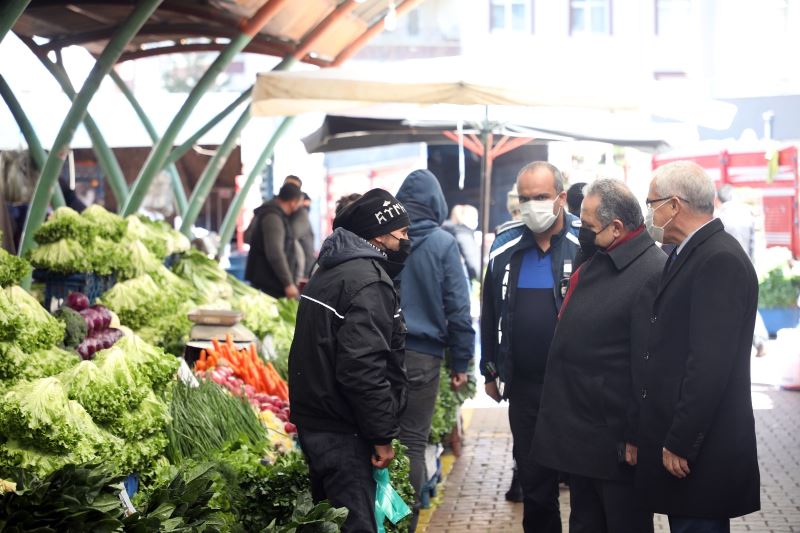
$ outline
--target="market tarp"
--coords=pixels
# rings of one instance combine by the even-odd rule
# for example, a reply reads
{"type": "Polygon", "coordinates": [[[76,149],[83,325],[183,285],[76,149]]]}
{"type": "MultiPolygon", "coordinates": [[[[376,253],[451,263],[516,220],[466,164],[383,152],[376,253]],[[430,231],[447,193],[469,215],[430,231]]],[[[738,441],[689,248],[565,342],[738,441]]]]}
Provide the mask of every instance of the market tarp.
{"type": "Polygon", "coordinates": [[[590,84],[585,80],[548,77],[543,79],[539,73],[523,69],[499,69],[490,65],[469,63],[463,58],[443,58],[432,60],[419,60],[388,64],[371,64],[367,66],[330,68],[313,71],[269,72],[258,75],[253,95],[252,111],[257,116],[287,116],[310,112],[332,113],[383,103],[420,104],[424,105],[435,104],[578,108],[613,110],[633,110],[641,108],[639,97],[642,93],[632,80],[593,79],[590,84]]]}
{"type": "MultiPolygon", "coordinates": [[[[320,153],[351,149],[365,148],[403,143],[424,142],[430,145],[445,144],[455,144],[443,134],[444,130],[456,132],[458,125],[455,121],[446,121],[438,122],[434,125],[429,123],[416,123],[411,120],[327,115],[319,129],[302,139],[308,153],[320,153]]],[[[642,130],[621,132],[617,135],[598,133],[587,127],[575,130],[559,130],[544,128],[532,128],[517,124],[494,124],[493,133],[513,137],[523,137],[535,139],[534,143],[544,143],[552,141],[586,140],[611,143],[620,146],[628,146],[647,151],[656,151],[668,147],[667,143],[658,135],[646,136],[638,135],[642,130]]],[[[463,134],[479,134],[480,130],[467,124],[463,130],[463,134]]]]}

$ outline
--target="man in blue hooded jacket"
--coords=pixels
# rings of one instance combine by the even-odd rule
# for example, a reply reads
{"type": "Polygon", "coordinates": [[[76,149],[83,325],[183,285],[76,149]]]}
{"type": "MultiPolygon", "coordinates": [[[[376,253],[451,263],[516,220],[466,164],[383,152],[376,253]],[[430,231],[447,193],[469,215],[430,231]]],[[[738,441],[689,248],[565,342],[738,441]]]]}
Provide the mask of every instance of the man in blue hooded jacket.
{"type": "Polygon", "coordinates": [[[400,420],[400,441],[407,446],[411,465],[411,481],[416,496],[411,531],[415,530],[419,509],[421,488],[431,473],[426,473],[425,452],[439,386],[440,369],[446,348],[450,350],[451,384],[455,389],[466,383],[468,367],[475,351],[475,333],[471,324],[469,291],[456,238],[441,227],[447,216],[448,208],[440,185],[436,177],[428,170],[415,170],[405,179],[397,194],[397,199],[406,207],[411,223],[408,234],[411,240],[411,251],[404,268],[396,280],[399,284],[401,304],[407,327],[405,358],[408,377],[408,402],[406,410],[400,420]]]}

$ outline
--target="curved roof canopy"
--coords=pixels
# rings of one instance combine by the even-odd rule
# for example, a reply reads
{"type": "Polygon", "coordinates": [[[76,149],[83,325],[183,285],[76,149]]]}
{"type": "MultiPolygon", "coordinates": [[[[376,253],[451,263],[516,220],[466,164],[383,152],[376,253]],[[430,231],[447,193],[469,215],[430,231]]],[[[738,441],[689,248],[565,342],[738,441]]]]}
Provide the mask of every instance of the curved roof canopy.
{"type": "MultiPolygon", "coordinates": [[[[278,56],[303,55],[297,59],[322,66],[331,64],[369,29],[386,16],[388,3],[384,0],[366,0],[359,2],[332,0],[291,0],[281,2],[277,12],[243,51],[278,56]],[[336,28],[314,40],[311,50],[301,44],[319,25],[336,22],[336,28]]],[[[263,5],[273,0],[165,0],[126,48],[118,62],[156,55],[182,52],[222,50],[228,42],[242,32],[244,23],[263,5]]],[[[42,37],[48,39],[42,50],[50,51],[73,45],[83,46],[96,55],[102,52],[108,41],[135,6],[132,0],[73,0],[66,2],[51,0],[33,0],[14,26],[14,32],[27,37],[42,37]]]]}

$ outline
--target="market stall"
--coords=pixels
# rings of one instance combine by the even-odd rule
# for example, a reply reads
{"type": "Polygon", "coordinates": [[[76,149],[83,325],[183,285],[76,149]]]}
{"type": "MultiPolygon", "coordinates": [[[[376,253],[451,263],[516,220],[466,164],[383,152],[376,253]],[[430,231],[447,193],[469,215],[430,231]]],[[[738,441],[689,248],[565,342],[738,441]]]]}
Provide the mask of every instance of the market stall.
{"type": "MultiPolygon", "coordinates": [[[[184,236],[167,226],[134,216],[126,219],[95,206],[80,214],[66,208],[57,209],[34,236],[39,246],[24,260],[0,250],[0,416],[4,431],[0,439],[0,500],[7,526],[29,531],[43,526],[65,531],[79,522],[84,530],[155,531],[189,526],[199,531],[291,531],[300,524],[342,525],[347,511],[312,503],[306,463],[296,444],[285,378],[297,304],[293,301],[276,300],[238,281],[200,252],[190,249],[184,236]],[[31,293],[17,285],[32,269],[36,282],[31,293]],[[187,343],[196,345],[197,358],[182,359],[187,343]],[[236,328],[249,331],[255,341],[233,338],[236,328]],[[221,338],[196,332],[227,332],[221,338]]],[[[407,502],[414,497],[408,482],[408,461],[397,443],[398,458],[391,468],[390,480],[407,502]]],[[[388,531],[404,531],[403,521],[396,526],[386,521],[388,531]]]]}

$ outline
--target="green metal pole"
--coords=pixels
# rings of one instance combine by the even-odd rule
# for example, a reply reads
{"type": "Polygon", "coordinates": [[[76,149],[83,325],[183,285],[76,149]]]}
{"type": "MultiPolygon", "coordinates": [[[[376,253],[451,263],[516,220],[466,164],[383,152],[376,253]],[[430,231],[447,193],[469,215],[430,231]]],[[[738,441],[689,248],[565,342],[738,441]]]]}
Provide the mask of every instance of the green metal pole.
{"type": "Polygon", "coordinates": [[[10,29],[11,29],[22,14],[30,2],[30,0],[7,0],[0,5],[0,42],[1,42],[10,29]]]}
{"type": "Polygon", "coordinates": [[[252,117],[248,106],[243,112],[205,167],[190,197],[188,207],[185,213],[180,230],[186,235],[190,236],[192,226],[196,220],[207,197],[228,157],[236,145],[242,131],[252,117]]]}
{"type": "Polygon", "coordinates": [[[69,149],[69,144],[78,126],[85,116],[89,104],[104,78],[113,67],[126,46],[153,13],[162,0],[141,0],[106,46],[76,97],[56,137],[53,147],[48,156],[37,183],[22,234],[19,255],[23,255],[33,246],[33,234],[43,221],[47,204],[69,149]]]}
{"type": "Polygon", "coordinates": [[[169,155],[167,159],[167,164],[172,164],[176,162],[196,144],[200,138],[214,127],[250,97],[253,88],[252,86],[240,94],[240,96],[198,130],[188,139],[183,143],[174,149],[169,155]]]}
{"type": "Polygon", "coordinates": [[[295,117],[285,117],[277,128],[269,141],[262,151],[247,178],[240,191],[237,192],[228,210],[222,224],[220,231],[220,240],[221,250],[229,242],[233,235],[237,218],[242,208],[245,199],[257,176],[260,175],[273,153],[275,146],[280,138],[291,125],[295,117]]]}
{"type": "Polygon", "coordinates": [[[197,83],[157,144],[155,145],[132,187],[130,194],[121,213],[124,217],[138,210],[153,180],[157,174],[165,165],[175,139],[204,94],[211,88],[217,77],[242,49],[252,40],[253,36],[245,33],[241,33],[230,41],[197,83]]]}
{"type": "MultiPolygon", "coordinates": [[[[152,123],[142,107],[131,90],[118,74],[115,70],[111,70],[110,76],[126,98],[153,142],[157,142],[159,137],[152,123]]],[[[177,169],[173,164],[169,164],[166,169],[170,176],[172,187],[179,213],[181,217],[186,210],[187,204],[186,194],[177,169]]]]}
{"type": "MultiPolygon", "coordinates": [[[[100,167],[107,178],[110,187],[118,205],[122,205],[127,197],[128,189],[123,172],[115,155],[105,139],[93,117],[87,112],[83,119],[83,123],[89,136],[100,167]]],[[[74,102],[77,94],[63,65],[51,62],[45,55],[38,53],[35,48],[31,48],[34,53],[59,84],[69,99],[74,102]]],[[[26,39],[23,41],[30,46],[37,46],[33,42],[26,39]]]]}
{"type": "MultiPolygon", "coordinates": [[[[39,171],[45,166],[46,154],[36,133],[26,114],[20,104],[4,77],[0,74],[0,94],[6,103],[26,141],[31,158],[39,171]]],[[[56,187],[51,201],[53,207],[60,207],[65,205],[65,201],[60,187],[56,187]]]]}

